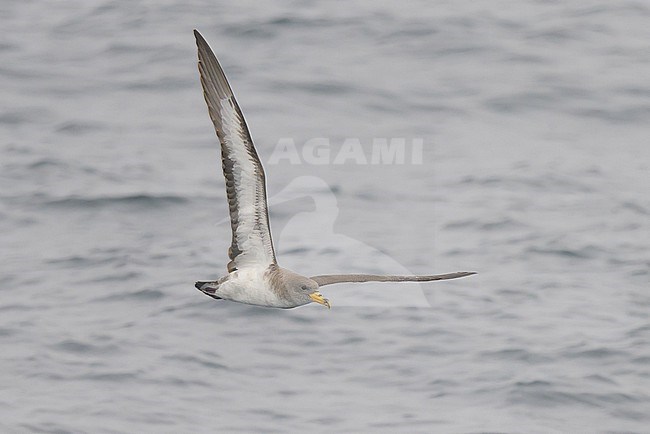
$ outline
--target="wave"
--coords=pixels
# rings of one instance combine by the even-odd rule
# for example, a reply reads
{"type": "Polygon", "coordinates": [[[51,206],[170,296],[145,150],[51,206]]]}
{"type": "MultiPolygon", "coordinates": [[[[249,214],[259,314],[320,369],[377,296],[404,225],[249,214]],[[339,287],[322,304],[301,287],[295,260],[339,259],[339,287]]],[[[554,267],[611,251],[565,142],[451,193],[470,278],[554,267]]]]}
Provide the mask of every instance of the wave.
{"type": "Polygon", "coordinates": [[[165,293],[157,289],[145,289],[137,291],[117,294],[113,294],[103,297],[97,299],[95,300],[99,302],[110,301],[127,301],[131,300],[136,301],[147,301],[161,299],[167,295],[165,293]]]}
{"type": "Polygon", "coordinates": [[[469,219],[453,221],[445,225],[445,229],[464,229],[475,228],[484,231],[496,231],[517,228],[524,228],[529,226],[517,220],[507,217],[490,220],[492,221],[482,221],[474,219],[469,219]]]}
{"type": "Polygon", "coordinates": [[[77,340],[67,339],[52,345],[51,348],[60,351],[68,353],[93,354],[103,355],[104,354],[113,354],[121,348],[115,344],[110,344],[102,345],[94,343],[88,343],[77,340]]]}
{"type": "Polygon", "coordinates": [[[535,177],[515,176],[480,176],[470,175],[465,177],[458,182],[460,184],[509,189],[517,188],[530,189],[537,191],[581,192],[584,193],[591,193],[595,190],[584,183],[570,177],[549,173],[543,173],[535,177]]]}
{"type": "Polygon", "coordinates": [[[597,249],[593,247],[585,247],[576,249],[566,248],[552,248],[533,247],[526,249],[526,253],[532,254],[536,254],[556,256],[568,258],[583,259],[591,259],[595,257],[594,253],[596,253],[597,249]]]}
{"type": "Polygon", "coordinates": [[[73,196],[56,199],[44,200],[42,204],[48,206],[67,208],[89,208],[108,207],[120,205],[150,207],[158,207],[172,205],[183,205],[190,201],[185,197],[173,195],[131,194],[132,195],[94,197],[85,197],[73,196]]]}
{"type": "Polygon", "coordinates": [[[570,405],[578,405],[599,408],[605,408],[609,407],[613,404],[627,404],[643,402],[645,398],[639,394],[615,392],[575,392],[573,388],[567,385],[544,381],[537,381],[519,381],[508,387],[509,389],[509,401],[516,405],[521,405],[541,407],[554,407],[570,405]]]}

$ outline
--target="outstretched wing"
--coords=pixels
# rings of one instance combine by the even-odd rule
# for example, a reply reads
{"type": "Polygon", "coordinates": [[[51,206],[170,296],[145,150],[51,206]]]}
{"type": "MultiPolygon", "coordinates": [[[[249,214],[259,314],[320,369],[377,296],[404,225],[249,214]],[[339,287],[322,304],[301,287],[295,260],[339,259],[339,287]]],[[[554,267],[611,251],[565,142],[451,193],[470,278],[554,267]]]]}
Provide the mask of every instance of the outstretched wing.
{"type": "Polygon", "coordinates": [[[454,279],[476,274],[476,272],[456,272],[452,273],[433,275],[411,276],[380,275],[360,274],[330,275],[321,275],[309,278],[317,282],[319,286],[341,283],[385,282],[420,282],[442,280],[454,279]]]}
{"type": "Polygon", "coordinates": [[[198,51],[198,66],[202,86],[209,113],[221,145],[222,165],[226,183],[227,198],[229,206],[232,234],[232,241],[228,252],[230,260],[228,267],[229,272],[249,266],[262,266],[276,263],[269,225],[264,171],[254,146],[243,116],[223,71],[210,47],[198,31],[194,30],[198,51]]]}

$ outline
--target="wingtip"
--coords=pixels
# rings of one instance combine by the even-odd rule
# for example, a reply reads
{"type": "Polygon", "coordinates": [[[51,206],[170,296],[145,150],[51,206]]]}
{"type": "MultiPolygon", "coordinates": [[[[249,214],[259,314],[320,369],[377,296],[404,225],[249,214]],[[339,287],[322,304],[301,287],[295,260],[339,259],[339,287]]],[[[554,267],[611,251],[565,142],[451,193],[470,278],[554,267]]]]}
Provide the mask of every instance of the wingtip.
{"type": "Polygon", "coordinates": [[[201,43],[207,45],[207,43],[201,34],[197,29],[194,29],[193,32],[197,45],[201,43]]]}
{"type": "Polygon", "coordinates": [[[454,279],[467,277],[477,274],[477,272],[471,271],[461,271],[463,272],[458,272],[450,273],[448,278],[450,279],[454,279]]]}

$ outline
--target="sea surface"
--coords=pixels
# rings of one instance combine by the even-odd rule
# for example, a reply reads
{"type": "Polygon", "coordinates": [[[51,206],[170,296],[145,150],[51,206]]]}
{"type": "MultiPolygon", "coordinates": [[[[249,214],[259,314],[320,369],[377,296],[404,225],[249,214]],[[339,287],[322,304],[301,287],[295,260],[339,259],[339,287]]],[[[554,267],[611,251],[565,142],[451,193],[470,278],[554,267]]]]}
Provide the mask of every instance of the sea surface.
{"type": "Polygon", "coordinates": [[[0,433],[73,433],[358,432],[391,433],[648,433],[650,422],[650,3],[636,0],[502,1],[346,1],[48,1],[2,0],[0,10],[0,433]],[[273,232],[280,265],[307,275],[346,272],[437,273],[470,270],[479,274],[455,281],[414,284],[335,285],[322,288],[333,309],[312,305],[292,310],[266,309],[209,299],[194,288],[194,281],[224,275],[230,235],[218,144],[203,100],[197,73],[194,27],[210,42],[230,79],[266,169],[273,232]],[[373,141],[396,143],[406,159],[373,162],[373,141]],[[327,139],[316,164],[307,143],[327,139]]]}

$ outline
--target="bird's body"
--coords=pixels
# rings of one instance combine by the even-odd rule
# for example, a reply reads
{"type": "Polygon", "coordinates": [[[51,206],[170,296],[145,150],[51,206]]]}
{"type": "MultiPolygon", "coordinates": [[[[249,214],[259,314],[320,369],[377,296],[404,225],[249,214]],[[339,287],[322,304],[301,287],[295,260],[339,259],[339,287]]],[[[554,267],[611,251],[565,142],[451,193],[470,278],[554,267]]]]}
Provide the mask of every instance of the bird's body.
{"type": "MultiPolygon", "coordinates": [[[[303,294],[295,297],[289,289],[292,282],[307,278],[291,271],[275,265],[265,267],[252,267],[234,271],[215,282],[197,282],[196,287],[211,297],[259,306],[281,308],[291,308],[307,304],[315,300],[303,294]]],[[[311,281],[311,285],[306,288],[310,289],[318,288],[317,282],[311,281]]]]}
{"type": "Polygon", "coordinates": [[[209,114],[221,145],[222,168],[225,178],[232,233],[232,241],[228,252],[230,260],[227,266],[228,274],[214,281],[197,281],[195,287],[210,297],[265,307],[292,308],[314,302],[330,307],[328,300],[323,297],[318,290],[320,286],[337,283],[374,281],[378,282],[431,281],[462,277],[475,273],[463,272],[425,276],[388,276],[359,274],[343,275],[323,275],[309,278],[280,267],[277,262],[271,236],[267,204],[265,174],[242,113],[224,73],[212,51],[200,33],[195,31],[199,60],[198,64],[203,91],[209,114]]]}
{"type": "Polygon", "coordinates": [[[281,298],[277,292],[272,289],[267,276],[269,270],[261,267],[253,267],[248,269],[238,270],[227,275],[223,280],[214,290],[213,294],[219,298],[248,304],[264,306],[283,307],[286,303],[281,298]]]}

